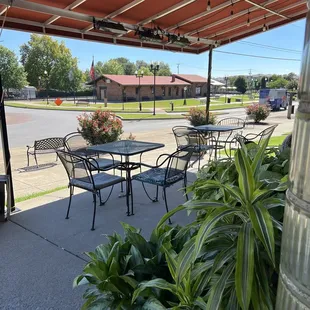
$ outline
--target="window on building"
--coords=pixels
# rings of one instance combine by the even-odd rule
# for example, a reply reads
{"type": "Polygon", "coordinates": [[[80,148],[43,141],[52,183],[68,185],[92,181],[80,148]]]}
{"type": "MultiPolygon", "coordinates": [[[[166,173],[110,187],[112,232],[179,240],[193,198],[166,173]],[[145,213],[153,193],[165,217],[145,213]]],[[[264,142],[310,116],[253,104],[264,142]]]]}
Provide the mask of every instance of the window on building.
{"type": "Polygon", "coordinates": [[[139,93],[139,87],[136,87],[136,95],[140,94],[139,93]]]}
{"type": "Polygon", "coordinates": [[[169,87],[168,93],[171,98],[171,87],[169,87]]]}
{"type": "Polygon", "coordinates": [[[164,86],[162,89],[162,96],[165,96],[166,94],[166,88],[164,86]]]}
{"type": "Polygon", "coordinates": [[[199,85],[197,88],[196,86],[196,92],[195,90],[196,95],[201,95],[201,88],[199,85]]]}
{"type": "Polygon", "coordinates": [[[152,85],[151,89],[151,93],[154,94],[154,87],[152,85]]]}
{"type": "Polygon", "coordinates": [[[179,94],[179,88],[177,86],[176,91],[176,96],[180,95],[179,94]]]}

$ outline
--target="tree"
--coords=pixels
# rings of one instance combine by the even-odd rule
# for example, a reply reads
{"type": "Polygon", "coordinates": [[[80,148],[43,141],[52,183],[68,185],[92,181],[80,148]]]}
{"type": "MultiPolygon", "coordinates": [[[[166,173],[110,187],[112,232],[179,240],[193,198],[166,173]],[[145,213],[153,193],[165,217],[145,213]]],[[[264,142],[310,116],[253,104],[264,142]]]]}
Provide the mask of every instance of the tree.
{"type": "Polygon", "coordinates": [[[26,74],[23,67],[19,63],[17,58],[15,54],[7,48],[3,46],[0,46],[0,69],[2,81],[2,85],[7,91],[11,88],[16,89],[20,89],[27,85],[27,81],[26,74]]]}
{"type": "Polygon", "coordinates": [[[284,76],[285,79],[289,81],[299,80],[297,79],[299,79],[297,74],[296,74],[292,72],[284,76]]]}
{"type": "Polygon", "coordinates": [[[158,76],[168,76],[172,75],[172,72],[171,72],[169,64],[162,62],[160,62],[159,65],[159,71],[157,73],[158,76]]]}
{"type": "Polygon", "coordinates": [[[268,85],[269,88],[285,88],[287,86],[288,82],[287,80],[280,76],[276,79],[271,79],[273,80],[269,82],[268,85]]]}
{"type": "Polygon", "coordinates": [[[153,74],[150,70],[149,66],[145,66],[147,67],[142,66],[138,71],[139,73],[143,71],[143,74],[146,76],[152,76],[153,74]]]}
{"type": "Polygon", "coordinates": [[[111,74],[120,75],[124,74],[124,69],[122,65],[117,61],[115,59],[111,59],[103,64],[102,69],[102,73],[100,74],[111,74]]]}
{"type": "Polygon", "coordinates": [[[148,67],[148,63],[142,60],[137,60],[136,63],[136,68],[138,69],[142,67],[148,67]]]}
{"type": "Polygon", "coordinates": [[[237,91],[243,94],[246,92],[247,88],[247,86],[245,78],[242,76],[238,76],[234,83],[234,87],[235,86],[237,91]]]}
{"type": "Polygon", "coordinates": [[[295,80],[291,80],[291,82],[290,80],[286,86],[287,89],[290,90],[297,90],[298,88],[298,82],[295,80]]]}
{"type": "Polygon", "coordinates": [[[129,61],[129,59],[122,57],[114,59],[115,60],[120,64],[122,65],[124,72],[125,75],[134,75],[136,70],[136,65],[133,63],[129,61]]]}
{"type": "MultiPolygon", "coordinates": [[[[49,36],[32,34],[29,41],[20,47],[21,59],[27,73],[28,82],[33,86],[45,88],[51,88],[59,90],[67,90],[69,81],[68,80],[69,72],[72,67],[77,68],[77,59],[73,58],[69,49],[65,46],[64,42],[59,42],[53,39],[49,36]]],[[[76,76],[82,76],[80,73],[76,76]]]]}

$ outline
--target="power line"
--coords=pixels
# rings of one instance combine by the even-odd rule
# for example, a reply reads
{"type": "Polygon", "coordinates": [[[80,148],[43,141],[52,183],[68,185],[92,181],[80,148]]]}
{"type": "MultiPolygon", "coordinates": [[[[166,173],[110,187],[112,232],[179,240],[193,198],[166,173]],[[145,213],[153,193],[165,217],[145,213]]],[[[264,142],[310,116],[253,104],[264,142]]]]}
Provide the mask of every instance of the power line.
{"type": "Polygon", "coordinates": [[[273,57],[258,55],[254,55],[239,53],[230,52],[222,51],[215,50],[214,52],[219,53],[229,54],[234,55],[250,57],[256,58],[269,59],[285,61],[301,61],[300,59],[286,58],[281,58],[273,57]]]}
{"type": "Polygon", "coordinates": [[[252,46],[264,48],[269,49],[280,51],[287,52],[297,53],[300,54],[302,53],[302,51],[290,49],[279,47],[268,45],[252,42],[242,40],[242,41],[236,43],[244,44],[252,46]]]}

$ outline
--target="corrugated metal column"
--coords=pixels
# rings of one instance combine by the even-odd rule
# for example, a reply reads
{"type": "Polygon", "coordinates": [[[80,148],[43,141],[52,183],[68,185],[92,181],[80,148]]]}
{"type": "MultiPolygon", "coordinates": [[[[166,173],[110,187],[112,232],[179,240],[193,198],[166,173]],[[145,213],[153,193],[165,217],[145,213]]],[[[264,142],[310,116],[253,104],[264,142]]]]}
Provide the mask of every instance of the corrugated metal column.
{"type": "Polygon", "coordinates": [[[206,122],[209,123],[209,111],[210,103],[211,89],[211,85],[212,67],[212,61],[213,49],[213,45],[210,45],[208,61],[208,72],[207,85],[207,89],[206,106],[206,122]]]}
{"type": "MultiPolygon", "coordinates": [[[[276,309],[281,310],[288,309],[293,310],[310,309],[310,13],[308,11],[303,55],[299,91],[299,105],[294,124],[291,162],[290,173],[290,186],[287,194],[282,241],[280,275],[277,296],[277,302],[276,309]]],[[[308,0],[308,10],[309,8],[310,0],[308,0]]]]}

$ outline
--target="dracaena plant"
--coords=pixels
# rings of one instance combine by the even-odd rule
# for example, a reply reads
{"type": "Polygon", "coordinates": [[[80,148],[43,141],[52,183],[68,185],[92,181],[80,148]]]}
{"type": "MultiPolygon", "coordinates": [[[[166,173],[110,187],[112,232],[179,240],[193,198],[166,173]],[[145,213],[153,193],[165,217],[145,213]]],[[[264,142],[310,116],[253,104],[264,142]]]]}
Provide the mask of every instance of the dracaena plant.
{"type": "Polygon", "coordinates": [[[124,238],[116,233],[107,237],[109,242],[98,246],[95,251],[86,253],[90,260],[84,268],[83,273],[75,278],[74,283],[74,287],[82,285],[88,286],[82,298],[86,300],[82,309],[120,309],[124,310],[153,309],[163,309],[160,300],[170,299],[174,302],[174,296],[161,291],[156,294],[150,294],[145,297],[138,298],[132,303],[133,294],[139,283],[156,278],[160,278],[164,281],[171,281],[171,276],[165,260],[165,256],[161,250],[162,245],[169,240],[173,239],[172,244],[175,249],[182,248],[188,237],[186,236],[176,239],[174,237],[179,229],[163,225],[152,233],[150,240],[146,241],[142,236],[139,230],[127,224],[122,223],[125,235],[124,238]]]}
{"type": "Polygon", "coordinates": [[[263,146],[254,152],[243,146],[235,155],[233,164],[236,170],[236,179],[231,179],[230,173],[233,168],[228,162],[228,168],[221,173],[221,179],[205,180],[196,185],[194,199],[172,211],[164,217],[158,225],[158,229],[164,224],[167,219],[175,213],[185,209],[199,212],[196,221],[180,229],[176,236],[191,234],[191,238],[178,253],[174,251],[171,243],[168,239],[162,246],[173,279],[172,283],[168,283],[164,280],[154,280],[141,283],[134,293],[133,301],[151,287],[162,290],[167,290],[176,296],[178,302],[171,304],[172,309],[270,309],[274,308],[278,274],[282,223],[278,216],[274,216],[272,211],[276,209],[283,210],[284,201],[281,195],[287,188],[287,176],[275,182],[274,175],[265,174],[270,165],[262,163],[268,141],[264,141],[263,146]],[[198,278],[199,268],[204,268],[198,278]]]}

